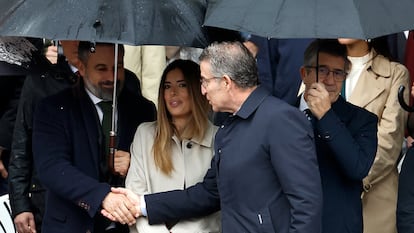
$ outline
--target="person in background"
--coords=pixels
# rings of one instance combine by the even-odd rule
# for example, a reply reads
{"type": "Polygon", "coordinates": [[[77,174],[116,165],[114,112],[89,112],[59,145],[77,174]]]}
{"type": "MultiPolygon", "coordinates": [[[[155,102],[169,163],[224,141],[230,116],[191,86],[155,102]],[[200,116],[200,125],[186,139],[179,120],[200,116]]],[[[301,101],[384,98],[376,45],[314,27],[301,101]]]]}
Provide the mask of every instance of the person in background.
{"type": "MultiPolygon", "coordinates": [[[[414,175],[414,147],[411,145],[408,149],[404,157],[399,175],[398,193],[397,206],[397,233],[407,233],[414,232],[414,187],[412,184],[412,178],[414,175]]],[[[407,123],[407,131],[411,138],[414,134],[414,122],[413,113],[411,113],[407,123]]],[[[411,87],[411,97],[414,97],[414,82],[411,87]]]]}
{"type": "MultiPolygon", "coordinates": [[[[150,225],[209,215],[221,209],[222,232],[287,232],[293,229],[298,233],[319,233],[321,229],[322,195],[321,182],[316,157],[313,132],[308,121],[298,109],[272,96],[266,88],[259,86],[256,62],[249,50],[239,42],[214,43],[206,47],[200,57],[201,89],[215,112],[229,112],[230,115],[219,128],[216,134],[214,144],[214,155],[211,165],[202,182],[183,190],[178,190],[140,196],[127,189],[113,189],[113,192],[124,194],[138,206],[138,215],[146,215],[150,225]]],[[[117,212],[105,207],[101,213],[113,220],[123,221],[117,212]]]]}
{"type": "Polygon", "coordinates": [[[121,214],[135,208],[124,196],[110,192],[111,185],[122,186],[121,179],[126,173],[129,166],[130,155],[128,151],[137,127],[142,122],[155,120],[155,106],[148,100],[131,92],[128,88],[123,88],[125,77],[123,62],[123,47],[121,46],[117,55],[119,64],[115,64],[115,44],[96,43],[94,52],[91,52],[91,42],[80,42],[78,47],[79,71],[82,78],[80,82],[72,88],[60,92],[52,96],[47,97],[38,104],[34,117],[33,140],[33,156],[37,173],[41,182],[47,189],[46,211],[43,219],[42,232],[128,232],[127,226],[106,221],[99,213],[101,207],[118,210],[121,214]],[[108,125],[111,121],[111,104],[114,97],[117,102],[115,110],[115,128],[118,134],[115,140],[114,163],[115,171],[110,171],[110,165],[113,161],[108,161],[109,145],[107,138],[109,132],[108,125]],[[117,65],[117,95],[113,97],[115,65],[117,65]],[[124,169],[116,170],[117,161],[124,169]]]}
{"type": "MultiPolygon", "coordinates": [[[[159,91],[157,122],[144,123],[139,126],[134,138],[131,148],[131,164],[126,179],[126,187],[139,195],[185,188],[201,182],[210,165],[213,154],[213,140],[217,128],[208,121],[209,106],[205,97],[201,94],[200,85],[200,70],[198,64],[190,60],[177,59],[168,65],[162,75],[159,91]]],[[[138,218],[136,225],[132,227],[131,232],[149,233],[174,232],[190,233],[197,232],[219,232],[220,226],[219,212],[211,216],[176,222],[150,226],[146,218],[138,218]]]]}
{"type": "Polygon", "coordinates": [[[125,59],[124,57],[125,68],[131,71],[138,77],[142,91],[142,95],[153,102],[157,106],[158,93],[158,89],[162,72],[166,65],[166,61],[165,46],[152,46],[148,45],[142,46],[131,46],[125,45],[125,59]]]}
{"type": "Polygon", "coordinates": [[[19,99],[21,94],[23,84],[27,74],[34,70],[34,66],[36,66],[39,61],[40,52],[34,43],[27,38],[11,37],[0,37],[0,196],[8,193],[8,167],[10,155],[13,131],[15,123],[19,99]]]}
{"type": "MultiPolygon", "coordinates": [[[[387,43],[386,38],[381,37],[368,41],[357,39],[338,38],[340,43],[346,45],[348,57],[352,64],[352,67],[344,83],[344,87],[341,95],[345,97],[348,102],[363,108],[377,115],[378,119],[378,146],[375,160],[367,176],[363,181],[363,191],[362,195],[363,211],[364,233],[397,233],[396,220],[397,194],[398,188],[398,177],[397,162],[400,156],[402,147],[407,119],[407,114],[399,105],[397,95],[399,87],[402,85],[408,90],[409,86],[409,74],[407,69],[402,64],[395,62],[388,58],[387,43]]],[[[407,103],[408,100],[408,93],[406,92],[404,98],[407,103]]]]}
{"type": "Polygon", "coordinates": [[[306,112],[308,118],[312,123],[316,137],[316,148],[322,184],[323,196],[322,233],[345,233],[349,232],[358,233],[363,233],[362,205],[360,196],[362,189],[362,180],[367,174],[374,160],[377,148],[377,118],[375,114],[347,102],[340,95],[342,84],[350,67],[345,46],[340,44],[336,39],[317,39],[309,45],[305,52],[304,63],[300,70],[301,76],[306,89],[299,99],[299,109],[306,112]]]}
{"type": "Polygon", "coordinates": [[[60,57],[58,63],[53,65],[47,62],[45,57],[42,57],[47,65],[39,66],[35,66],[37,71],[29,74],[24,84],[18,108],[15,128],[13,134],[11,157],[9,168],[9,187],[10,191],[9,195],[12,213],[17,232],[22,233],[34,231],[41,232],[41,225],[44,212],[45,195],[46,191],[38,179],[34,166],[32,150],[33,112],[40,100],[48,96],[70,87],[76,84],[79,78],[74,72],[78,69],[73,65],[78,63],[77,52],[78,41],[62,41],[65,57],[60,57]]]}
{"type": "Polygon", "coordinates": [[[312,40],[310,39],[280,39],[272,38],[270,39],[254,35],[248,35],[244,37],[245,41],[244,44],[248,47],[250,51],[256,51],[256,56],[258,67],[260,84],[268,88],[273,95],[294,106],[299,88],[301,84],[301,78],[297,71],[299,70],[302,64],[302,56],[305,50],[312,40]]]}

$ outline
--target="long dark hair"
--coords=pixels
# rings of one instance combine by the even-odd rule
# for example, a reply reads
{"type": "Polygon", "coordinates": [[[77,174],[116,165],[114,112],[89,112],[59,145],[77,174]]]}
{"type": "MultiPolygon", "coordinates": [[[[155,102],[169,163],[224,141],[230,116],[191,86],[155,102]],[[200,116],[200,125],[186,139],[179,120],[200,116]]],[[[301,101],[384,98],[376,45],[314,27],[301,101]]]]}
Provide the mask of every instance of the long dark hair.
{"type": "Polygon", "coordinates": [[[392,54],[389,47],[388,38],[387,36],[383,36],[372,39],[368,44],[370,50],[373,49],[377,52],[377,54],[381,55],[387,58],[391,61],[395,61],[397,60],[392,54]]]}

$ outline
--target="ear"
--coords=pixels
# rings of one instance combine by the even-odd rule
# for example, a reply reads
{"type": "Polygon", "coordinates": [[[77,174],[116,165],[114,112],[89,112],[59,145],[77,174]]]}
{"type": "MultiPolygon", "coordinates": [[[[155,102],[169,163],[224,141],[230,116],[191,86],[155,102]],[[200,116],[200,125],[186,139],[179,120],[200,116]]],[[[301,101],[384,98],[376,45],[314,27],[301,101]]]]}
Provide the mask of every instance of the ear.
{"type": "Polygon", "coordinates": [[[85,77],[86,71],[86,66],[82,63],[84,62],[78,62],[77,67],[79,72],[82,77],[85,77]]]}
{"type": "Polygon", "coordinates": [[[305,67],[303,66],[301,66],[300,69],[300,73],[302,81],[304,81],[304,79],[305,79],[307,75],[307,71],[305,67]]]}
{"type": "Polygon", "coordinates": [[[233,81],[234,80],[230,80],[232,79],[227,75],[224,75],[223,77],[223,81],[225,82],[223,82],[226,88],[229,88],[233,81]]]}

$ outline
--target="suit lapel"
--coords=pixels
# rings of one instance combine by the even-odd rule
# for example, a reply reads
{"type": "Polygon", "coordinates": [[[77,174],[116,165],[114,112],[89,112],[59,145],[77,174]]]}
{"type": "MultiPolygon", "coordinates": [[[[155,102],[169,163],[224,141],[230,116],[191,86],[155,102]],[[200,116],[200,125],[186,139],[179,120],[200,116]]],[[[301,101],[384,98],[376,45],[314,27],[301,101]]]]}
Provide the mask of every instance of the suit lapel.
{"type": "Polygon", "coordinates": [[[103,139],[100,130],[100,124],[95,107],[90,99],[87,95],[84,89],[83,85],[78,85],[76,89],[78,96],[79,103],[82,120],[84,124],[86,131],[88,139],[88,144],[92,154],[93,159],[96,164],[100,164],[100,160],[101,148],[102,148],[101,144],[103,139]]]}

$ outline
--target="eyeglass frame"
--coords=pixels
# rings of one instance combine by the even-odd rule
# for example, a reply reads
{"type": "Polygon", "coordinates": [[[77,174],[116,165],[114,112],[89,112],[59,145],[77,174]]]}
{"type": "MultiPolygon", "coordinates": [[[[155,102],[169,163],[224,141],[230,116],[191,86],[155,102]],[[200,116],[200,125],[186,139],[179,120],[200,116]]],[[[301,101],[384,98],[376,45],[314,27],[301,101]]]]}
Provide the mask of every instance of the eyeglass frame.
{"type": "Polygon", "coordinates": [[[328,67],[324,66],[305,66],[305,68],[310,69],[310,68],[315,69],[318,73],[318,77],[324,78],[328,77],[331,72],[333,75],[334,80],[338,82],[341,82],[345,80],[348,74],[346,71],[342,70],[330,70],[328,67]],[[326,69],[327,72],[320,72],[321,67],[322,69],[326,69]]]}
{"type": "Polygon", "coordinates": [[[200,83],[203,88],[207,88],[209,83],[210,83],[210,80],[215,79],[220,79],[224,77],[212,77],[210,78],[200,78],[200,83]]]}

